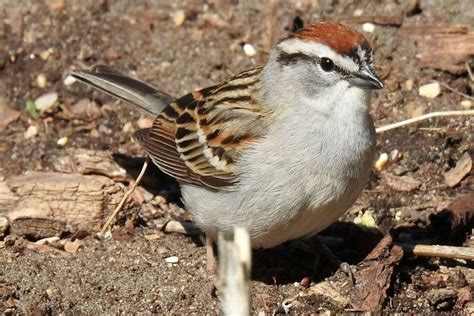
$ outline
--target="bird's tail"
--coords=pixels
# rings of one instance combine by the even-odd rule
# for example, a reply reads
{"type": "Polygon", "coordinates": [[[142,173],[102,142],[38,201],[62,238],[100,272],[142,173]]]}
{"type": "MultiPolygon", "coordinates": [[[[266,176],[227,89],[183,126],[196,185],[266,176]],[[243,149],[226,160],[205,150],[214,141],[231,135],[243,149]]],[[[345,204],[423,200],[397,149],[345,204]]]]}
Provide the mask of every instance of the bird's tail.
{"type": "Polygon", "coordinates": [[[120,99],[128,102],[138,107],[148,113],[156,116],[162,111],[165,106],[174,101],[173,97],[163,92],[158,90],[154,87],[104,65],[97,65],[88,70],[76,70],[72,72],[72,76],[80,81],[120,99]]]}

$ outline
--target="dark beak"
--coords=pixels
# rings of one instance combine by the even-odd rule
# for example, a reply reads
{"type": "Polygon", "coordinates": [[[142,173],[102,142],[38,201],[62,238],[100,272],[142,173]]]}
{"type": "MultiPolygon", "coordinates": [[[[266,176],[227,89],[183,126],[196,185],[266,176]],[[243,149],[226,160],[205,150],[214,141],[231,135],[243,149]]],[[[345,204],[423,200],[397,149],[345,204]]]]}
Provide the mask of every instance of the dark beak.
{"type": "Polygon", "coordinates": [[[354,85],[364,89],[382,89],[384,86],[381,80],[377,75],[374,70],[369,64],[363,63],[359,72],[355,74],[350,78],[349,77],[349,82],[354,85]]]}

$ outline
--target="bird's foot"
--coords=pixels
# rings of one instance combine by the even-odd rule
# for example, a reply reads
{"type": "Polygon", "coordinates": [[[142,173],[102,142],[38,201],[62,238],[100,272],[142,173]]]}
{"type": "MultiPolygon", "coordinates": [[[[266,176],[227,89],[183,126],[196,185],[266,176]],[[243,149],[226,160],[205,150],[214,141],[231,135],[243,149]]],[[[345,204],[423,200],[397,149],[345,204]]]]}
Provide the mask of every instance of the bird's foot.
{"type": "Polygon", "coordinates": [[[212,297],[216,297],[217,289],[217,264],[214,252],[214,244],[213,246],[214,240],[210,237],[206,235],[206,245],[207,265],[208,277],[212,287],[211,292],[212,297]]]}

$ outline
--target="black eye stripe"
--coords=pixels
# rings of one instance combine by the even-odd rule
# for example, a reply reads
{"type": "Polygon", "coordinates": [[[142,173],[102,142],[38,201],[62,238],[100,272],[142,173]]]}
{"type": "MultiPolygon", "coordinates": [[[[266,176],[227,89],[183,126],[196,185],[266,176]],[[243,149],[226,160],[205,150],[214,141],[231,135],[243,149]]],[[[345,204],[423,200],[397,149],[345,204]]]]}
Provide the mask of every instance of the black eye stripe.
{"type": "MultiPolygon", "coordinates": [[[[287,53],[280,49],[277,58],[277,60],[281,65],[286,66],[300,62],[304,61],[305,62],[309,62],[320,65],[321,63],[321,58],[317,56],[309,56],[300,52],[296,53],[287,53]]],[[[336,72],[340,74],[345,77],[350,76],[350,72],[342,68],[333,62],[333,68],[332,72],[336,72]]]]}

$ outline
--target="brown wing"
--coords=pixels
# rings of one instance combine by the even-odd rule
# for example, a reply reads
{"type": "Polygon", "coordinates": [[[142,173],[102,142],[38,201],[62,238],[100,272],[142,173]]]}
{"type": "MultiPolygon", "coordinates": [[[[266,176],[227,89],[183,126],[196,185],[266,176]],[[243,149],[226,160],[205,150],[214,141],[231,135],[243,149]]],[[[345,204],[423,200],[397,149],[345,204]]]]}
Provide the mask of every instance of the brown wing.
{"type": "Polygon", "coordinates": [[[238,169],[236,162],[242,150],[257,139],[265,134],[267,127],[267,118],[268,110],[259,106],[255,98],[258,94],[260,84],[259,79],[261,69],[257,68],[237,75],[224,84],[207,88],[187,95],[172,103],[159,114],[151,128],[137,131],[134,135],[134,140],[146,150],[154,162],[161,170],[182,182],[200,185],[216,189],[230,186],[237,181],[238,169]]]}

